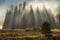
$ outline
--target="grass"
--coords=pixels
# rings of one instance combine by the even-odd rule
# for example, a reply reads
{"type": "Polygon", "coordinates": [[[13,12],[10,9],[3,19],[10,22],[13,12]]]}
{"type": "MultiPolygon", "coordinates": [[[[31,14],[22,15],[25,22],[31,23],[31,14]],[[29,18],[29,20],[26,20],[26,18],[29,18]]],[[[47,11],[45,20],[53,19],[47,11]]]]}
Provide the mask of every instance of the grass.
{"type": "Polygon", "coordinates": [[[60,30],[59,32],[53,31],[52,30],[52,35],[54,36],[50,37],[52,38],[46,37],[40,32],[42,31],[38,32],[40,31],[28,31],[16,30],[11,31],[13,30],[0,30],[0,40],[11,40],[9,39],[14,40],[47,40],[51,39],[52,40],[56,38],[59,39],[60,38],[59,34],[60,36],[60,30]]]}

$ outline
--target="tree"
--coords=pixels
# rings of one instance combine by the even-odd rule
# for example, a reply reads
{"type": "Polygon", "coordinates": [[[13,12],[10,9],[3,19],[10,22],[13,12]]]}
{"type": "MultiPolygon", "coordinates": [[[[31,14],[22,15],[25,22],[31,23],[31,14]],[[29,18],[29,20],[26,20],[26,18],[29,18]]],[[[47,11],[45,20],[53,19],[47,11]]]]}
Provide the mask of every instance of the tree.
{"type": "Polygon", "coordinates": [[[18,8],[19,7],[15,6],[14,13],[13,20],[12,29],[16,29],[17,28],[18,18],[18,8]]]}
{"type": "Polygon", "coordinates": [[[39,15],[41,15],[38,7],[37,6],[36,13],[36,25],[39,26],[41,25],[42,21],[41,16],[39,15]]]}
{"type": "Polygon", "coordinates": [[[58,23],[57,21],[58,26],[60,26],[60,3],[57,9],[57,16],[56,14],[57,19],[58,23]]]}
{"type": "Polygon", "coordinates": [[[30,10],[28,14],[27,15],[27,26],[32,27],[36,26],[35,25],[35,23],[34,12],[31,4],[30,6],[30,10]]]}
{"type": "Polygon", "coordinates": [[[13,17],[14,13],[13,12],[13,5],[11,5],[10,10],[7,10],[7,11],[4,22],[3,27],[3,29],[11,29],[12,25],[13,17]]]}
{"type": "Polygon", "coordinates": [[[25,0],[23,4],[23,9],[25,9],[26,4],[25,0]]]}
{"type": "Polygon", "coordinates": [[[40,29],[42,29],[42,33],[46,35],[44,36],[46,36],[50,35],[51,31],[50,25],[52,25],[46,21],[42,24],[42,28],[40,29]]]}

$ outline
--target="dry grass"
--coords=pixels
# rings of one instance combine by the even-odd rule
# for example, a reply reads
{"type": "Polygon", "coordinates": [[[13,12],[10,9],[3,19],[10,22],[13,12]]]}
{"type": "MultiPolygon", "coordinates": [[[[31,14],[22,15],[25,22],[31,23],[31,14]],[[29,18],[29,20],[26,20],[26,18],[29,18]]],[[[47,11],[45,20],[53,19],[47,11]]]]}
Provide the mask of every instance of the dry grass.
{"type": "MultiPolygon", "coordinates": [[[[18,40],[16,39],[23,40],[48,40],[48,37],[45,37],[41,32],[40,30],[40,32],[36,31],[24,31],[18,30],[20,31],[15,30],[11,31],[13,30],[5,31],[7,30],[3,31],[5,30],[2,31],[1,29],[0,34],[0,39],[6,38],[3,40],[7,39],[6,40],[10,39],[14,39],[18,40]]],[[[55,37],[59,37],[60,39],[59,34],[60,36],[60,30],[59,32],[60,28],[59,30],[54,31],[56,30],[52,30],[52,33],[53,37],[52,38],[55,37]]],[[[51,39],[51,38],[50,38],[50,39],[51,39]]]]}

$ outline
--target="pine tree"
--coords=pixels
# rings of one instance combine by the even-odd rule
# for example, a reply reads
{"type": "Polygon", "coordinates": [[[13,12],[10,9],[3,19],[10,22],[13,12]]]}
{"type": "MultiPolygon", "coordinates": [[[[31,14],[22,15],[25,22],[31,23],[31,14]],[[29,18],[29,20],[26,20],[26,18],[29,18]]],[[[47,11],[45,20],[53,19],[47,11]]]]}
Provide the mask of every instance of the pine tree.
{"type": "Polygon", "coordinates": [[[60,3],[57,9],[57,13],[58,12],[56,17],[57,17],[58,22],[57,23],[59,27],[60,25],[60,3]]]}
{"type": "Polygon", "coordinates": [[[3,29],[7,29],[9,23],[8,22],[8,9],[7,11],[4,22],[3,27],[3,29]]]}
{"type": "Polygon", "coordinates": [[[38,8],[37,6],[36,14],[37,26],[40,26],[42,22],[39,9],[38,8]]]}
{"type": "Polygon", "coordinates": [[[42,22],[47,21],[51,23],[51,26],[53,26],[52,29],[55,25],[56,26],[54,19],[51,12],[52,11],[48,12],[49,10],[46,9],[44,5],[43,10],[43,12],[42,12],[44,16],[43,15],[44,21],[42,22]]]}
{"type": "Polygon", "coordinates": [[[22,16],[21,25],[22,30],[23,29],[27,28],[27,24],[26,15],[25,13],[23,17],[22,16]]]}
{"type": "Polygon", "coordinates": [[[23,6],[23,10],[24,10],[26,6],[26,2],[24,0],[23,6]]]}
{"type": "Polygon", "coordinates": [[[13,5],[11,5],[11,7],[9,11],[7,10],[6,16],[5,19],[3,26],[3,29],[11,29],[12,25],[13,17],[14,13],[13,12],[13,5]]]}
{"type": "Polygon", "coordinates": [[[31,4],[30,8],[29,16],[29,20],[30,18],[29,25],[30,27],[34,27],[35,25],[35,21],[33,9],[31,4]]]}
{"type": "Polygon", "coordinates": [[[22,6],[23,5],[19,4],[18,16],[18,20],[17,29],[20,29],[21,20],[22,12],[21,10],[22,6]]]}
{"type": "Polygon", "coordinates": [[[18,19],[18,10],[17,12],[18,9],[16,5],[15,8],[14,13],[13,22],[12,29],[17,29],[17,25],[18,19]]]}
{"type": "Polygon", "coordinates": [[[12,4],[10,10],[13,10],[13,6],[12,4]]]}

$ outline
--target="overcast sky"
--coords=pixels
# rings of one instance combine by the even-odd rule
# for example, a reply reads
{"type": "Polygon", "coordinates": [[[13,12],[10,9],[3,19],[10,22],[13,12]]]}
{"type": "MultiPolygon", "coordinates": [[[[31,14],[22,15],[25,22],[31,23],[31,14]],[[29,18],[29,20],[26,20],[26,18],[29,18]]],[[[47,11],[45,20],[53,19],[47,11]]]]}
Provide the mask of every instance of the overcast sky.
{"type": "Polygon", "coordinates": [[[54,3],[57,4],[60,2],[59,0],[0,0],[0,28],[1,28],[4,21],[4,20],[6,13],[7,9],[12,5],[10,4],[16,5],[23,2],[23,1],[27,1],[25,2],[29,3],[33,1],[44,2],[42,1],[49,3],[51,3],[51,5],[54,5],[54,3]]]}

